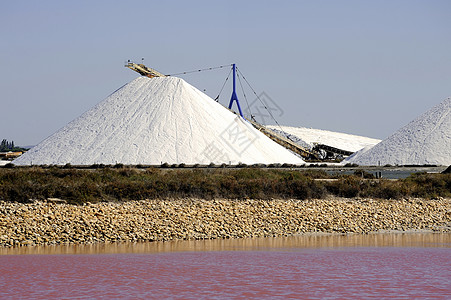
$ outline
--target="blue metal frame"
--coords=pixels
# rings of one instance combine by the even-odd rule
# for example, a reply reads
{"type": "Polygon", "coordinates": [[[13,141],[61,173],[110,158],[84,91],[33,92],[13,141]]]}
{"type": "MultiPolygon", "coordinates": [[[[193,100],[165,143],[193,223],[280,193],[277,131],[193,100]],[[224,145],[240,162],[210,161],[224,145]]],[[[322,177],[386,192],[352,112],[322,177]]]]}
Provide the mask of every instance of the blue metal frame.
{"type": "Polygon", "coordinates": [[[233,90],[230,102],[228,108],[231,109],[234,101],[236,101],[237,106],[239,111],[239,114],[244,118],[240,105],[238,98],[236,94],[236,65],[234,64],[232,64],[233,72],[233,90]]]}

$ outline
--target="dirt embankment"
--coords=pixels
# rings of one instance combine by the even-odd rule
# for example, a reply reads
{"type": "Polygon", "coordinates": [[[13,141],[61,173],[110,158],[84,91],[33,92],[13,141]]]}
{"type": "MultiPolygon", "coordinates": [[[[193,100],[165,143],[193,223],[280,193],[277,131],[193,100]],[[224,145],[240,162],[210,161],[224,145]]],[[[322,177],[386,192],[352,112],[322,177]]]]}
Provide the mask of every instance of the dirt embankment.
{"type": "Polygon", "coordinates": [[[0,247],[30,245],[81,244],[105,242],[150,241],[160,241],[180,239],[204,239],[285,236],[316,232],[333,233],[365,233],[389,230],[428,230],[444,232],[451,232],[451,199],[424,200],[420,199],[392,200],[352,199],[333,198],[322,200],[230,200],[220,199],[212,200],[192,199],[170,200],[147,200],[118,203],[104,203],[77,205],[49,202],[37,202],[26,204],[10,202],[0,202],[0,247]]]}

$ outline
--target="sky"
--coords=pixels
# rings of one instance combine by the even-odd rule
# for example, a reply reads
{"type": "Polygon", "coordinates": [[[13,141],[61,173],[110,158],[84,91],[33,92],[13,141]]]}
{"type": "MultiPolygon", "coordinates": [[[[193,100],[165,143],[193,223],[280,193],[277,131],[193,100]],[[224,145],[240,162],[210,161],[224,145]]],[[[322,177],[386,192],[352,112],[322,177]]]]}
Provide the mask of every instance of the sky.
{"type": "MultiPolygon", "coordinates": [[[[279,125],[310,127],[383,139],[451,95],[451,1],[418,1],[412,0],[366,1],[151,1],[3,1],[0,13],[0,139],[6,139],[22,146],[35,145],[89,109],[119,88],[140,75],[123,66],[128,59],[145,64],[165,74],[170,74],[224,65],[224,68],[179,76],[213,98],[217,96],[229,72],[230,64],[235,63],[253,89],[249,88],[242,77],[243,90],[237,90],[241,106],[256,116],[257,121],[269,124],[276,123],[261,110],[263,100],[279,125]]],[[[230,78],[218,100],[227,106],[231,93],[230,78]]]]}

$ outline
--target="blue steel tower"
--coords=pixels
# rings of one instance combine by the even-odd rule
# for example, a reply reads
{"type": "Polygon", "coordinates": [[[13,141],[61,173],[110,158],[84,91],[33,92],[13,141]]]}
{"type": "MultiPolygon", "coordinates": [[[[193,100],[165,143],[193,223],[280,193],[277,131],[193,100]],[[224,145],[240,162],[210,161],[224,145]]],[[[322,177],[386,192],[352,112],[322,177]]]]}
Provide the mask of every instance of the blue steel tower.
{"type": "Polygon", "coordinates": [[[228,108],[231,109],[234,101],[236,101],[237,106],[239,111],[239,114],[244,118],[240,105],[238,98],[236,94],[236,65],[234,64],[232,64],[233,72],[233,90],[230,102],[228,108]]]}

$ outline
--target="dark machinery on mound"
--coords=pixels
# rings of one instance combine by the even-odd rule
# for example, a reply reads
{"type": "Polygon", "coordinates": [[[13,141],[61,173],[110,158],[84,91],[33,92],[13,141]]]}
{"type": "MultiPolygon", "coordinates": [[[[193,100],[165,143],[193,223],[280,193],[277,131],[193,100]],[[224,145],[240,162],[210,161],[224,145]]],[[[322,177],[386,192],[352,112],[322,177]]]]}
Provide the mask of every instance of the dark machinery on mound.
{"type": "Polygon", "coordinates": [[[322,144],[316,143],[314,143],[314,147],[312,149],[313,152],[317,154],[320,160],[342,160],[346,157],[352,155],[354,152],[349,151],[322,144]]]}

